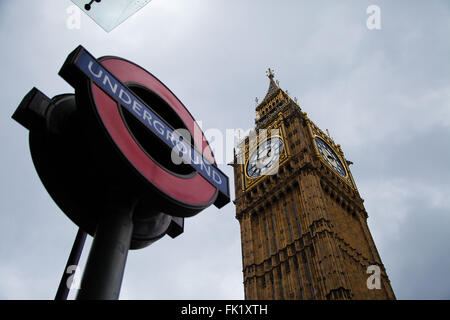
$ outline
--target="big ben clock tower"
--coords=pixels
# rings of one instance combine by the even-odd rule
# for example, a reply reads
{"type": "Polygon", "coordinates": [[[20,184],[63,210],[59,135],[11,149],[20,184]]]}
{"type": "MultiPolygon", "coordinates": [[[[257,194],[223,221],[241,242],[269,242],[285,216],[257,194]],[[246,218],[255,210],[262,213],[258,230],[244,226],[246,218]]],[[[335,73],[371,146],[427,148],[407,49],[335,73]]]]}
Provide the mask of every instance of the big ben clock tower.
{"type": "Polygon", "coordinates": [[[236,217],[240,223],[242,247],[245,299],[396,299],[389,280],[367,225],[368,216],[349,169],[350,162],[346,160],[341,147],[313,123],[301,109],[296,100],[292,100],[286,91],[282,90],[274,79],[274,73],[270,68],[267,74],[270,80],[268,92],[261,102],[257,103],[255,126],[250,135],[240,142],[233,164],[234,169],[236,217]]]}

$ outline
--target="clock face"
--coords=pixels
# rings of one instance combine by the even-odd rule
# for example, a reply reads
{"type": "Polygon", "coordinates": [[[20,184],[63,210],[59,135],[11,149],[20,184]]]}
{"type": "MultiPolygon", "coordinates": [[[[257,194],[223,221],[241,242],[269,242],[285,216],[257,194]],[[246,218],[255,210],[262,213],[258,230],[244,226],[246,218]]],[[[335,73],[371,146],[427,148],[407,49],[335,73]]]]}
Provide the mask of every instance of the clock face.
{"type": "Polygon", "coordinates": [[[284,143],[282,139],[278,137],[273,137],[261,143],[257,148],[251,155],[246,166],[246,174],[251,178],[256,178],[267,173],[278,161],[283,150],[284,143]]]}
{"type": "Polygon", "coordinates": [[[337,172],[342,176],[345,177],[347,176],[346,170],[345,170],[343,165],[336,154],[335,153],[323,140],[318,137],[315,137],[315,141],[319,151],[322,155],[326,162],[337,172]]]}

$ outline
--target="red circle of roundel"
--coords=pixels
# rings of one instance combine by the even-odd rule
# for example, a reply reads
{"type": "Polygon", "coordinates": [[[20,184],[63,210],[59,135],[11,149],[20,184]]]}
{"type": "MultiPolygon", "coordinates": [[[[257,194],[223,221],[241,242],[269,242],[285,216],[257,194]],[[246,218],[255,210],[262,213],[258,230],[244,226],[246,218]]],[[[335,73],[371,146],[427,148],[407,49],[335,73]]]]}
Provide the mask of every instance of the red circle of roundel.
{"type": "MultiPolygon", "coordinates": [[[[188,178],[184,178],[170,173],[162,168],[149,157],[135,141],[124,122],[119,109],[117,103],[93,82],[91,86],[93,98],[99,115],[107,131],[122,153],[135,168],[151,183],[164,193],[174,199],[190,205],[203,205],[211,201],[216,193],[216,188],[198,173],[188,178]]],[[[194,135],[195,130],[202,132],[189,112],[173,93],[155,77],[147,71],[133,63],[123,59],[114,57],[108,57],[98,61],[123,83],[130,82],[137,83],[151,90],[160,96],[180,117],[190,132],[196,146],[200,150],[204,150],[203,154],[211,163],[215,163],[211,150],[204,136],[194,135]]]]}

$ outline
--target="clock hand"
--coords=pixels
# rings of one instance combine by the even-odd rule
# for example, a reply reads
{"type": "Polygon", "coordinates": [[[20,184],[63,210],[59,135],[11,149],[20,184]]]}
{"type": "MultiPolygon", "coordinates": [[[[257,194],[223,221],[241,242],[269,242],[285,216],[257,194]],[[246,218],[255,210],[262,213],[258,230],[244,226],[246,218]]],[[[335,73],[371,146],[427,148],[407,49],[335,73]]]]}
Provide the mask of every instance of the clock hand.
{"type": "Polygon", "coordinates": [[[273,154],[269,154],[270,152],[271,151],[267,149],[264,151],[266,151],[262,159],[258,159],[256,162],[256,167],[261,168],[265,167],[271,160],[272,162],[272,160],[274,156],[273,154]]]}

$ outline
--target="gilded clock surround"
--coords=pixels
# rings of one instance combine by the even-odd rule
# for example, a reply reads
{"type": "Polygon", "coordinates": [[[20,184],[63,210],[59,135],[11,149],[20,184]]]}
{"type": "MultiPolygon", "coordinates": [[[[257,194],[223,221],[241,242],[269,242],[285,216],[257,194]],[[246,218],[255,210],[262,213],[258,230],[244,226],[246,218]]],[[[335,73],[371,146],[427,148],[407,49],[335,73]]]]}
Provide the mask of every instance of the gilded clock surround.
{"type": "Polygon", "coordinates": [[[278,169],[288,160],[289,156],[289,147],[285,140],[285,130],[283,125],[284,124],[278,121],[274,121],[267,129],[267,133],[266,137],[250,148],[250,144],[248,140],[243,140],[239,147],[244,149],[242,150],[246,150],[240,154],[240,163],[244,164],[241,168],[242,190],[246,190],[251,188],[259,183],[266,178],[271,176],[270,171],[266,174],[260,176],[256,178],[249,177],[246,172],[246,167],[252,152],[256,150],[258,146],[268,139],[275,137],[279,137],[283,142],[284,146],[279,158],[278,163],[278,169]],[[276,130],[279,132],[272,136],[270,134],[272,130],[276,130]]]}
{"type": "Polygon", "coordinates": [[[246,155],[246,161],[243,170],[246,179],[249,179],[254,180],[259,179],[265,176],[272,175],[275,168],[272,165],[272,167],[268,169],[267,173],[264,174],[257,177],[250,177],[247,172],[247,168],[252,154],[265,142],[271,139],[277,138],[281,139],[282,143],[283,143],[283,147],[277,161],[278,161],[278,168],[287,158],[287,154],[284,140],[282,136],[278,135],[275,135],[266,137],[262,140],[261,140],[251,149],[249,151],[246,155]]]}
{"type": "Polygon", "coordinates": [[[246,299],[396,299],[387,274],[367,225],[368,216],[349,168],[349,164],[339,144],[315,125],[301,109],[296,99],[292,100],[287,92],[282,90],[274,79],[273,71],[268,69],[269,88],[265,97],[256,107],[255,131],[262,129],[279,129],[278,136],[283,140],[285,154],[279,164],[278,172],[273,175],[265,175],[252,179],[244,173],[250,153],[248,137],[240,143],[232,165],[234,169],[236,217],[239,222],[241,230],[244,288],[246,299]],[[333,169],[321,155],[315,143],[315,137],[322,139],[336,155],[347,173],[345,178],[333,169]],[[381,289],[369,290],[366,284],[368,276],[367,269],[372,264],[381,268],[381,289]]]}
{"type": "MultiPolygon", "coordinates": [[[[336,157],[342,167],[344,171],[345,175],[342,175],[344,179],[348,177],[348,172],[341,158],[335,150],[329,145],[320,137],[316,135],[314,138],[315,142],[315,147],[320,154],[319,146],[318,146],[316,138],[320,139],[333,153],[336,157]]],[[[332,167],[326,159],[323,159],[324,161],[330,168],[334,169],[336,169],[332,167]]]]}
{"type": "MultiPolygon", "coordinates": [[[[333,139],[328,135],[326,134],[318,127],[307,117],[307,113],[304,112],[303,115],[307,124],[308,129],[309,133],[313,138],[318,137],[326,143],[335,153],[341,162],[347,174],[346,178],[341,176],[342,175],[337,175],[341,180],[347,184],[352,188],[357,191],[351,172],[349,169],[347,161],[346,161],[342,150],[340,145],[335,143],[333,139]]],[[[319,150],[314,142],[314,152],[316,157],[321,160],[322,164],[323,162],[327,168],[334,171],[334,169],[325,161],[321,155],[319,150]]]]}

